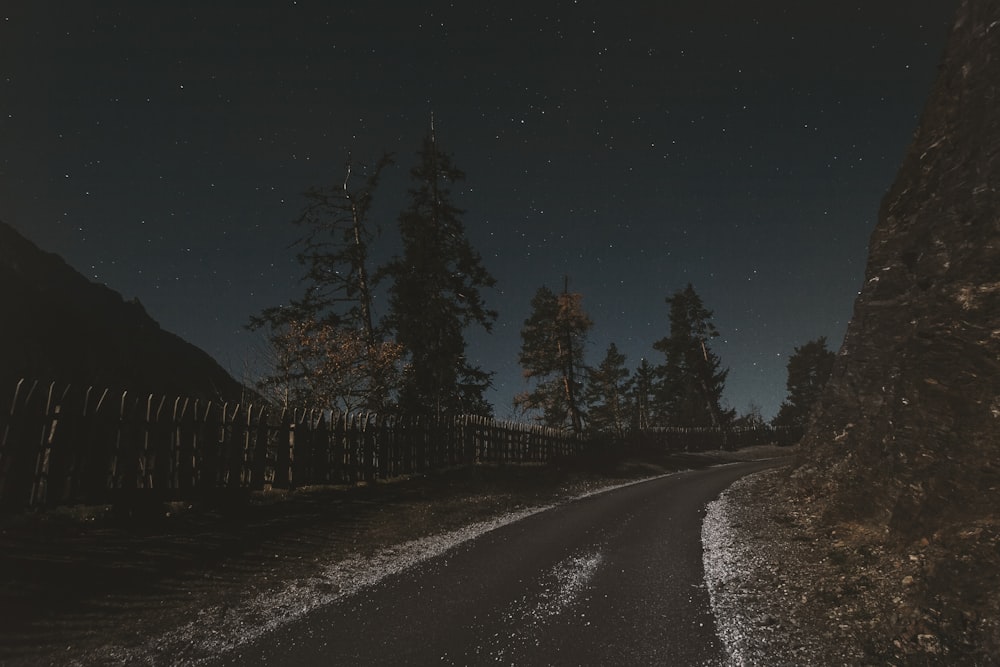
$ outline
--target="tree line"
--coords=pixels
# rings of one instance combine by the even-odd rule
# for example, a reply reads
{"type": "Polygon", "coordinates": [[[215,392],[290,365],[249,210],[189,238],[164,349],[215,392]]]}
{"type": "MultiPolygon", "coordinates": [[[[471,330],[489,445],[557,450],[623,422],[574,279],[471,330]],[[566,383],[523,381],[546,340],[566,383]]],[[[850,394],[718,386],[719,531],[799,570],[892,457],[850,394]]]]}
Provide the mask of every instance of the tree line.
{"type": "MultiPolygon", "coordinates": [[[[723,367],[710,342],[719,335],[709,311],[691,284],[665,298],[669,309],[669,333],[653,344],[653,349],[664,356],[658,365],[644,358],[633,371],[627,366],[626,356],[611,342],[597,366],[589,366],[585,357],[585,341],[592,322],[583,307],[582,294],[570,292],[567,278],[560,294],[544,286],[538,289],[532,302],[532,311],[521,331],[522,342],[519,360],[525,377],[533,387],[517,395],[513,401],[528,417],[545,425],[567,428],[579,432],[587,430],[623,437],[627,431],[666,427],[722,428],[763,426],[765,422],[756,407],[739,417],[721,403],[729,370],[723,367]]],[[[832,369],[834,354],[827,349],[824,337],[797,348],[789,360],[787,388],[789,393],[771,424],[777,426],[803,426],[832,369]]]]}
{"type": "MultiPolygon", "coordinates": [[[[453,204],[451,189],[465,177],[436,138],[432,121],[413,166],[407,206],[398,214],[397,229],[401,252],[377,267],[371,261],[373,245],[381,239],[381,228],[371,217],[382,173],[395,162],[389,153],[370,166],[346,157],[343,176],[334,185],[307,189],[302,214],[293,222],[303,230],[294,245],[303,271],[301,296],[252,316],[247,327],[262,332],[267,343],[266,368],[256,384],[265,398],[280,405],[315,405],[347,413],[360,410],[418,415],[470,414],[490,417],[493,408],[484,396],[493,374],[469,362],[465,332],[474,325],[490,332],[498,314],[487,307],[484,292],[496,283],[466,235],[461,210],[453,204]],[[388,313],[377,319],[374,306],[377,289],[388,295],[388,313]]],[[[643,358],[633,371],[613,342],[595,367],[586,362],[587,333],[594,324],[583,308],[583,295],[570,291],[567,277],[560,292],[540,286],[531,302],[531,313],[521,328],[520,364],[530,388],[514,397],[514,405],[529,421],[577,432],[600,432],[622,436],[628,430],[665,426],[718,427],[763,425],[758,409],[739,417],[721,402],[728,370],[711,348],[711,340],[719,335],[701,298],[690,284],[668,297],[670,332],[652,346],[664,358],[656,365],[643,358]]],[[[830,372],[833,356],[821,338],[796,349],[789,361],[788,397],[774,421],[776,425],[801,425],[830,372]]]]}

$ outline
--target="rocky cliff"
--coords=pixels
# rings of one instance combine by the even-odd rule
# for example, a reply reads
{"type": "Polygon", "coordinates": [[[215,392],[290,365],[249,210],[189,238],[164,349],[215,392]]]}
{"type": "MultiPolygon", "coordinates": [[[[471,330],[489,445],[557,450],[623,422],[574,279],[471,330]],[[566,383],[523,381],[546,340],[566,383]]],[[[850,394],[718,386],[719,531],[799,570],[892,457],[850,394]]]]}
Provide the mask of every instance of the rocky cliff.
{"type": "Polygon", "coordinates": [[[25,378],[148,393],[190,396],[204,398],[240,398],[242,386],[205,352],[163,329],[150,317],[138,301],[125,301],[117,292],[86,279],[56,255],[42,251],[7,224],[0,222],[0,395],[0,401],[6,401],[18,379],[25,378]]]}
{"type": "Polygon", "coordinates": [[[953,512],[959,503],[964,512],[995,510],[1000,504],[1000,259],[1000,2],[983,0],[963,1],[936,83],[911,146],[895,182],[883,202],[878,224],[871,238],[865,281],[829,384],[805,438],[806,448],[837,467],[830,480],[840,503],[907,534],[928,530],[953,512]]]}
{"type": "Polygon", "coordinates": [[[851,531],[873,535],[903,563],[917,568],[897,598],[910,611],[893,613],[899,637],[947,638],[943,645],[931,643],[938,654],[965,655],[994,662],[1000,655],[1000,1],[963,0],[935,83],[909,151],[883,204],[871,239],[864,283],[831,377],[803,441],[803,458],[791,477],[801,500],[823,508],[827,529],[844,546],[851,531]]]}

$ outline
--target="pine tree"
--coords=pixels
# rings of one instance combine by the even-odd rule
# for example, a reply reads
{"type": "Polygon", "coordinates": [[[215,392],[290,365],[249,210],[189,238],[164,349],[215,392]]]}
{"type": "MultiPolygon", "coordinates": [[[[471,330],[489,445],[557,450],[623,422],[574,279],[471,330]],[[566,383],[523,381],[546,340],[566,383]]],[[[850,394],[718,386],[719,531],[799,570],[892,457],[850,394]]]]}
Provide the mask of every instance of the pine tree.
{"type": "Polygon", "coordinates": [[[631,419],[630,408],[630,395],[633,384],[630,372],[625,364],[626,356],[619,352],[615,344],[611,343],[607,349],[605,357],[597,367],[587,370],[587,381],[585,395],[589,428],[596,432],[610,434],[620,440],[625,436],[631,419]]]}
{"type": "Polygon", "coordinates": [[[721,399],[728,370],[720,370],[720,360],[710,347],[710,340],[719,335],[711,320],[712,312],[706,309],[690,283],[684,290],[679,290],[665,300],[670,307],[670,334],[654,344],[654,349],[663,352],[666,358],[664,365],[659,368],[661,377],[660,401],[668,425],[690,427],[723,427],[730,423],[734,415],[733,410],[722,410],[721,399]]]}
{"type": "Polygon", "coordinates": [[[351,410],[359,408],[381,409],[389,402],[399,350],[375,325],[369,250],[376,231],[368,218],[382,171],[392,163],[392,157],[386,155],[371,169],[347,157],[343,180],[330,187],[311,187],[304,195],[308,203],[295,223],[306,230],[298,240],[297,262],[305,268],[303,296],[291,303],[265,309],[259,316],[251,317],[248,329],[265,331],[272,355],[270,374],[259,381],[257,387],[287,403],[291,401],[351,410]]]}
{"type": "Polygon", "coordinates": [[[399,399],[401,410],[413,414],[441,414],[445,412],[491,414],[491,409],[483,394],[490,384],[491,375],[467,362],[464,329],[472,323],[491,331],[497,313],[486,308],[481,289],[494,286],[495,280],[482,265],[481,258],[468,241],[461,218],[463,212],[451,204],[449,187],[465,177],[438,145],[432,124],[431,130],[418,154],[419,162],[410,172],[415,185],[409,192],[411,202],[398,218],[403,254],[391,262],[384,272],[392,281],[389,291],[390,313],[386,321],[405,351],[407,359],[399,399]]]}
{"type": "Polygon", "coordinates": [[[525,378],[536,383],[533,390],[524,392],[515,397],[515,406],[530,411],[541,411],[541,423],[555,427],[569,427],[578,433],[583,431],[583,416],[581,396],[585,371],[584,354],[587,333],[593,324],[582,308],[582,295],[569,292],[567,279],[562,293],[557,295],[543,285],[532,300],[532,311],[521,330],[522,344],[519,359],[525,378]]]}
{"type": "Polygon", "coordinates": [[[835,354],[826,348],[826,337],[821,337],[794,349],[794,353],[790,356],[787,366],[787,377],[786,386],[788,395],[772,422],[776,426],[805,426],[812,409],[818,400],[832,372],[835,354]]]}
{"type": "Polygon", "coordinates": [[[545,286],[538,289],[531,302],[532,311],[521,330],[522,343],[519,359],[525,379],[535,383],[534,389],[520,393],[514,399],[514,406],[529,412],[542,412],[538,420],[547,426],[560,427],[567,424],[569,411],[563,386],[560,362],[559,333],[557,327],[559,308],[557,296],[545,286]]]}
{"type": "Polygon", "coordinates": [[[659,425],[659,416],[656,411],[658,387],[657,380],[657,370],[646,359],[642,359],[634,374],[630,403],[632,408],[632,418],[631,425],[633,429],[641,431],[659,425]]]}

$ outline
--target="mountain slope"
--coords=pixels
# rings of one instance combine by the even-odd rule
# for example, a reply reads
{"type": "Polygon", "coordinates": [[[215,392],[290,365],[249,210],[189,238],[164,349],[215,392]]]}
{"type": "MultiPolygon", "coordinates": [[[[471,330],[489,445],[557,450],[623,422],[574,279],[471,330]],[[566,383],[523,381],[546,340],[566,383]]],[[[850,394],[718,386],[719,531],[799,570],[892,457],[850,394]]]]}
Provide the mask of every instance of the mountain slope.
{"type": "Polygon", "coordinates": [[[137,300],[125,302],[120,294],[102,285],[92,283],[54,254],[39,249],[10,226],[0,221],[0,354],[0,399],[8,394],[20,377],[139,392],[209,398],[240,398],[241,386],[214,359],[197,347],[160,328],[137,300]]]}

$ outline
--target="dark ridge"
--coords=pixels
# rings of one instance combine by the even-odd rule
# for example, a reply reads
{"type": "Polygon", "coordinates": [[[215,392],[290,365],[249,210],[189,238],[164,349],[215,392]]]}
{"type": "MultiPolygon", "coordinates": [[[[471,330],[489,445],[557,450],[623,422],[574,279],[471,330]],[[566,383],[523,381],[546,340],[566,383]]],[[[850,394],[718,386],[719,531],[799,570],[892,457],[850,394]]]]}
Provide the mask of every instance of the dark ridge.
{"type": "Polygon", "coordinates": [[[0,398],[9,395],[20,378],[169,395],[181,395],[199,398],[240,399],[243,387],[207,353],[160,327],[137,299],[126,301],[118,292],[88,280],[57,255],[43,251],[4,222],[0,223],[0,398]]]}

